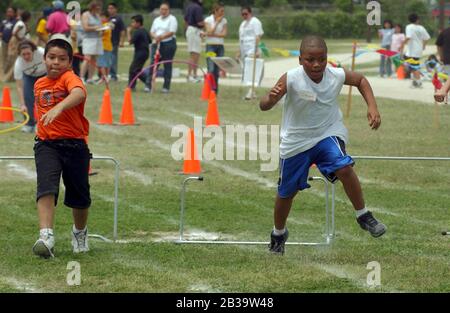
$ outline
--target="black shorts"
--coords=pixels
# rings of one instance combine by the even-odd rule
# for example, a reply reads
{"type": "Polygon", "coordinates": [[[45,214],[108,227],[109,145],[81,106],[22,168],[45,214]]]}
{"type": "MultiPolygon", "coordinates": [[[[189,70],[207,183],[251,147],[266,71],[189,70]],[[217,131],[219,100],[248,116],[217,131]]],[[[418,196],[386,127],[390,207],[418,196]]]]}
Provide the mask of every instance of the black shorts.
{"type": "Polygon", "coordinates": [[[91,156],[87,145],[84,140],[80,139],[42,140],[36,139],[34,147],[37,176],[37,187],[36,202],[43,196],[50,195],[55,195],[55,206],[56,206],[59,193],[60,178],[62,173],[63,182],[66,189],[65,193],[64,204],[70,208],[81,209],[89,208],[91,203],[89,180],[89,164],[91,156]]]}

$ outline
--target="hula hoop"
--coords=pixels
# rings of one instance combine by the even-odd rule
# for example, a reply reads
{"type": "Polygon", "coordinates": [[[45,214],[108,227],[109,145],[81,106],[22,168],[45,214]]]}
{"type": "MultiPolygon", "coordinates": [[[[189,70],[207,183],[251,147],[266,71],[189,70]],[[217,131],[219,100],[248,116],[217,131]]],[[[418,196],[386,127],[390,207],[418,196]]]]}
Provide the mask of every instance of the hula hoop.
{"type": "Polygon", "coordinates": [[[26,125],[30,119],[30,118],[27,112],[24,112],[19,109],[10,107],[0,107],[0,110],[8,110],[17,112],[21,113],[25,116],[25,120],[20,124],[16,126],[9,128],[1,130],[0,129],[0,134],[2,134],[10,132],[22,127],[26,125]]]}

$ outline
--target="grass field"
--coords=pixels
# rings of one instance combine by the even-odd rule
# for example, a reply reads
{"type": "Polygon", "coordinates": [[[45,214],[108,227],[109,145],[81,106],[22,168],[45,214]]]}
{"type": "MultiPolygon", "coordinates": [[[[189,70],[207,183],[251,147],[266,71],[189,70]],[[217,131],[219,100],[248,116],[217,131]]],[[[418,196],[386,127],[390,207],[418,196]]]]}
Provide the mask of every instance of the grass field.
{"type": "MultiPolygon", "coordinates": [[[[34,164],[28,161],[0,161],[1,188],[0,193],[0,292],[13,292],[277,292],[450,292],[448,269],[450,265],[449,238],[441,236],[440,231],[450,228],[450,172],[448,162],[358,161],[355,168],[361,179],[368,208],[388,226],[388,233],[376,240],[360,229],[340,184],[337,185],[336,206],[337,236],[332,245],[325,247],[306,247],[288,246],[284,257],[270,255],[265,246],[179,245],[169,241],[177,235],[182,162],[172,160],[170,147],[178,138],[171,137],[172,126],[179,124],[193,126],[192,114],[206,116],[206,103],[199,100],[201,85],[174,84],[170,95],[133,93],[133,103],[139,126],[101,126],[96,124],[103,93],[103,87],[88,86],[89,97],[85,113],[91,122],[90,147],[94,155],[112,156],[120,162],[119,243],[113,244],[91,239],[91,253],[73,256],[70,243],[71,211],[60,204],[57,211],[55,232],[57,258],[50,260],[37,259],[30,250],[38,235],[34,195],[35,191],[34,164]],[[373,289],[366,285],[367,263],[377,261],[381,266],[381,286],[373,289]],[[67,263],[77,260],[81,266],[82,282],[80,286],[67,286],[67,263]]],[[[260,161],[215,161],[202,163],[204,182],[189,183],[186,204],[186,231],[188,235],[202,233],[238,240],[267,240],[273,223],[272,214],[278,172],[260,172],[260,161]]],[[[346,150],[352,155],[429,156],[449,156],[450,106],[440,106],[440,129],[433,127],[434,106],[424,103],[400,101],[377,98],[383,122],[378,132],[370,131],[365,117],[366,111],[361,97],[354,96],[352,116],[346,121],[351,141],[346,150]]],[[[301,193],[296,200],[288,222],[290,241],[323,239],[324,202],[321,184],[315,183],[311,189],[301,193]]],[[[99,174],[91,177],[92,204],[89,226],[91,232],[112,237],[113,182],[114,172],[111,164],[95,160],[91,167],[99,174]]],[[[268,125],[280,123],[281,107],[262,113],[256,103],[241,100],[245,89],[223,86],[218,97],[220,117],[223,124],[245,124],[268,125]]],[[[0,136],[0,155],[32,155],[33,136],[17,131],[0,136]]],[[[114,119],[118,121],[123,97],[124,83],[111,84],[114,119]]],[[[344,109],[346,97],[340,97],[340,103],[344,109]]],[[[13,103],[18,99],[13,91],[13,103]]]]}

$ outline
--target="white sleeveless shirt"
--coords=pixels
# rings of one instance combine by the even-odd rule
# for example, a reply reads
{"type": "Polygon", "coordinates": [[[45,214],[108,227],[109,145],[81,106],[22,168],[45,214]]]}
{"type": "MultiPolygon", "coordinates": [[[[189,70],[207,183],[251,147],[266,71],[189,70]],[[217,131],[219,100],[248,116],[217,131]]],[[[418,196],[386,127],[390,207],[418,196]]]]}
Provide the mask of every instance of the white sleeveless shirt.
{"type": "Polygon", "coordinates": [[[283,105],[283,113],[281,129],[280,158],[284,159],[292,157],[313,147],[319,142],[325,138],[331,136],[337,136],[346,143],[348,142],[348,132],[343,123],[342,113],[339,107],[338,96],[343,86],[345,79],[345,71],[341,68],[335,68],[327,66],[322,79],[320,83],[316,83],[311,80],[304,71],[303,66],[287,71],[287,91],[285,101],[283,105]]]}

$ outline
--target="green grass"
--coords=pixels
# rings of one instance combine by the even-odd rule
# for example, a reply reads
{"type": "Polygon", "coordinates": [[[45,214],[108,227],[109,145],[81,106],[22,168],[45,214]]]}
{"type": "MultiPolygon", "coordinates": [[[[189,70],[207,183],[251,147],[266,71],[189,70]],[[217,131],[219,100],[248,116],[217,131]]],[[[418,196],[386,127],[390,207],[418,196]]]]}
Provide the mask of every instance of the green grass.
{"type": "MultiPolygon", "coordinates": [[[[3,182],[0,192],[0,291],[7,292],[25,291],[12,282],[19,281],[42,291],[85,292],[181,292],[201,291],[244,292],[372,292],[410,291],[421,292],[449,292],[448,269],[450,264],[449,239],[440,235],[440,231],[450,228],[449,207],[449,164],[444,162],[357,161],[356,170],[362,181],[367,205],[390,228],[385,236],[376,240],[360,229],[340,184],[337,189],[336,215],[337,237],[330,247],[288,247],[285,257],[269,255],[265,246],[178,245],[168,242],[154,242],[163,235],[177,235],[182,162],[171,159],[170,152],[156,142],[169,146],[178,138],[171,137],[170,125],[181,124],[192,126],[193,119],[179,111],[205,116],[207,103],[199,101],[201,85],[174,84],[170,95],[134,93],[133,102],[139,126],[96,126],[103,91],[101,87],[90,86],[86,114],[91,122],[90,147],[93,154],[112,156],[121,162],[119,214],[119,238],[136,242],[111,244],[90,240],[92,251],[84,255],[72,255],[70,244],[71,212],[62,205],[62,194],[56,217],[56,259],[42,260],[32,256],[31,248],[38,235],[34,195],[35,181],[13,171],[9,164],[16,163],[34,172],[33,161],[0,162],[0,173],[3,182]],[[367,264],[372,260],[381,264],[381,287],[372,290],[366,286],[367,264]],[[66,284],[67,263],[73,260],[81,262],[82,286],[72,287],[66,284]],[[147,176],[146,185],[132,173],[147,176]]],[[[201,230],[240,240],[267,240],[272,224],[272,212],[275,190],[253,180],[232,174],[210,162],[202,162],[204,182],[189,183],[186,204],[186,231],[201,230]]],[[[352,155],[449,156],[450,107],[440,107],[441,128],[433,128],[433,106],[417,102],[377,99],[383,122],[379,132],[371,131],[367,126],[365,106],[360,96],[354,96],[351,117],[345,121],[349,129],[351,142],[346,149],[352,155]]],[[[322,240],[324,205],[320,183],[313,183],[313,189],[301,193],[296,200],[288,222],[292,240],[322,240]]],[[[91,177],[92,204],[89,223],[90,231],[112,237],[113,166],[103,161],[93,161],[92,168],[100,174],[91,177]]],[[[267,112],[261,112],[255,103],[241,100],[245,89],[223,86],[218,99],[221,120],[234,123],[268,125],[280,123],[281,111],[279,107],[267,112]]],[[[0,136],[1,155],[33,155],[33,136],[17,131],[0,136]]],[[[259,172],[259,161],[217,161],[222,164],[277,183],[278,172],[259,172]]],[[[118,122],[125,84],[120,82],[111,88],[114,118],[118,122]]],[[[343,110],[347,97],[339,97],[343,110]]],[[[13,91],[13,103],[18,102],[13,91]]],[[[261,96],[266,90],[257,90],[261,96]]]]}

